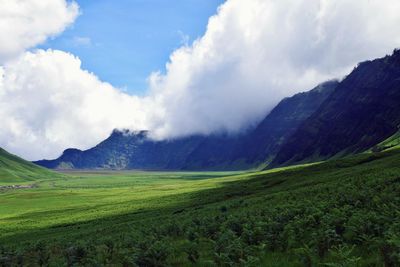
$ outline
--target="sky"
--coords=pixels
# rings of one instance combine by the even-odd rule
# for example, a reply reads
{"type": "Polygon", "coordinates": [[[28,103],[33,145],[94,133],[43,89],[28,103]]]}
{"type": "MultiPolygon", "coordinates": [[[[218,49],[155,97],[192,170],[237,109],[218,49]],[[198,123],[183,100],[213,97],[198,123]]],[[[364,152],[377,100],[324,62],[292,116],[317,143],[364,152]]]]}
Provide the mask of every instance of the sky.
{"type": "Polygon", "coordinates": [[[95,73],[102,79],[131,94],[143,95],[147,88],[147,79],[150,73],[157,70],[165,71],[165,65],[171,53],[183,44],[191,42],[204,34],[209,17],[216,13],[217,8],[224,0],[176,0],[172,1],[158,0],[121,0],[117,1],[109,0],[77,0],[80,10],[80,14],[72,25],[57,37],[48,39],[45,43],[38,46],[45,49],[50,48],[70,52],[81,59],[83,68],[95,73]]]}
{"type": "Polygon", "coordinates": [[[160,140],[171,139],[196,134],[228,133],[237,134],[253,127],[283,98],[311,89],[323,81],[346,76],[359,62],[385,56],[400,46],[400,0],[228,0],[224,2],[193,0],[94,1],[40,0],[0,0],[0,147],[29,160],[58,157],[66,148],[88,149],[108,137],[114,129],[149,130],[151,139],[160,140]]]}

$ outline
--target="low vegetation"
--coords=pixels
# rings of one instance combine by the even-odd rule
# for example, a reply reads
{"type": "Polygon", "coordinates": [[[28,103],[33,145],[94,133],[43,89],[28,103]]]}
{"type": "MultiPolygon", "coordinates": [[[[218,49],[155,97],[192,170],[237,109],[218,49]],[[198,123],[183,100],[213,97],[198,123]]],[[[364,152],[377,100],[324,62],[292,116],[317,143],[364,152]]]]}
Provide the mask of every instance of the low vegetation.
{"type": "Polygon", "coordinates": [[[0,266],[191,266],[400,266],[400,150],[393,149],[385,152],[374,152],[322,163],[250,173],[172,173],[118,172],[70,173],[59,178],[38,181],[36,188],[3,191],[0,195],[0,266]]]}

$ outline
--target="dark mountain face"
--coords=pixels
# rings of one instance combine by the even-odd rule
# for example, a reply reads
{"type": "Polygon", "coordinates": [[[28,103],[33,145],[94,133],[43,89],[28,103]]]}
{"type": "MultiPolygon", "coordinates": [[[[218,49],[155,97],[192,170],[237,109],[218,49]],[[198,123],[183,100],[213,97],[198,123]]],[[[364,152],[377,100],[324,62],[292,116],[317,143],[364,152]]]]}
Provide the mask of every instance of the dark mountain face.
{"type": "Polygon", "coordinates": [[[148,138],[148,132],[142,132],[114,131],[111,136],[94,148],[84,151],[73,149],[66,150],[61,157],[55,160],[45,160],[34,163],[50,168],[66,168],[89,169],[95,168],[120,169],[193,170],[232,170],[253,168],[258,166],[274,156],[278,149],[303,121],[309,117],[333,91],[339,82],[332,81],[323,84],[308,92],[298,94],[292,97],[282,100],[256,128],[246,133],[234,136],[221,134],[217,135],[203,136],[198,135],[170,140],[154,141],[148,138]]]}
{"type": "Polygon", "coordinates": [[[277,152],[280,147],[292,133],[296,130],[300,123],[309,117],[333,91],[338,84],[338,81],[330,81],[320,85],[308,92],[296,94],[296,95],[282,100],[259,124],[254,130],[240,136],[230,137],[221,136],[212,138],[206,138],[196,150],[187,158],[185,167],[189,169],[193,168],[197,169],[208,168],[211,166],[218,166],[219,169],[231,169],[234,167],[241,169],[256,167],[269,161],[277,152]]]}
{"type": "Polygon", "coordinates": [[[317,110],[313,115],[308,118],[288,140],[279,152],[273,162],[272,166],[291,164],[301,162],[326,159],[333,156],[342,156],[350,153],[361,152],[379,143],[397,132],[400,124],[400,51],[396,50],[393,55],[372,61],[363,62],[348,76],[341,82],[332,94],[317,110]]]}

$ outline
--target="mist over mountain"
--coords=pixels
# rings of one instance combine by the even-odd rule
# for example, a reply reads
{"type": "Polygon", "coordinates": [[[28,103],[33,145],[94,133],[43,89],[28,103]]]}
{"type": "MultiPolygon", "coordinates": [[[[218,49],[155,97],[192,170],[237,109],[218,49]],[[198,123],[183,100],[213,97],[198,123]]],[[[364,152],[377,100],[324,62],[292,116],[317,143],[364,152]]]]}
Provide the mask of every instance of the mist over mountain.
{"type": "Polygon", "coordinates": [[[241,134],[232,135],[228,134],[193,135],[185,137],[158,141],[151,138],[151,133],[144,131],[139,132],[121,131],[115,130],[111,136],[94,148],[84,151],[70,149],[65,151],[61,157],[55,160],[35,162],[40,165],[51,168],[76,168],[80,169],[91,168],[131,169],[208,170],[231,170],[288,165],[301,162],[310,162],[362,152],[383,141],[397,132],[400,124],[400,51],[395,49],[393,55],[370,61],[361,62],[342,82],[334,81],[326,82],[308,92],[297,94],[283,100],[253,129],[241,134]]]}
{"type": "Polygon", "coordinates": [[[299,124],[311,115],[332,92],[337,85],[338,81],[331,81],[322,84],[308,92],[296,94],[295,96],[284,99],[273,109],[257,127],[245,133],[235,135],[223,134],[201,135],[193,135],[188,137],[159,141],[151,139],[148,131],[133,132],[126,130],[115,130],[109,137],[94,148],[84,151],[73,149],[66,150],[60,158],[50,161],[38,161],[37,164],[50,168],[64,168],[91,169],[95,168],[116,169],[162,169],[179,170],[183,169],[190,170],[223,170],[255,168],[273,156],[282,143],[293,133],[299,124]]]}

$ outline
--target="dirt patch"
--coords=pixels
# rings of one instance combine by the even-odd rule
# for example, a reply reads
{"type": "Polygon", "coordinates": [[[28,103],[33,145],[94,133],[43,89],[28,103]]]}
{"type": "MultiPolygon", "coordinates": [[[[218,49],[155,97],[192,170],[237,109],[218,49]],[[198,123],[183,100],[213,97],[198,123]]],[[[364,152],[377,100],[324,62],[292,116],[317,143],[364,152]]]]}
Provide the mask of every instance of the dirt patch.
{"type": "Polygon", "coordinates": [[[14,185],[0,186],[0,191],[12,190],[23,189],[28,189],[35,188],[38,186],[35,184],[32,184],[28,185],[14,185]]]}

